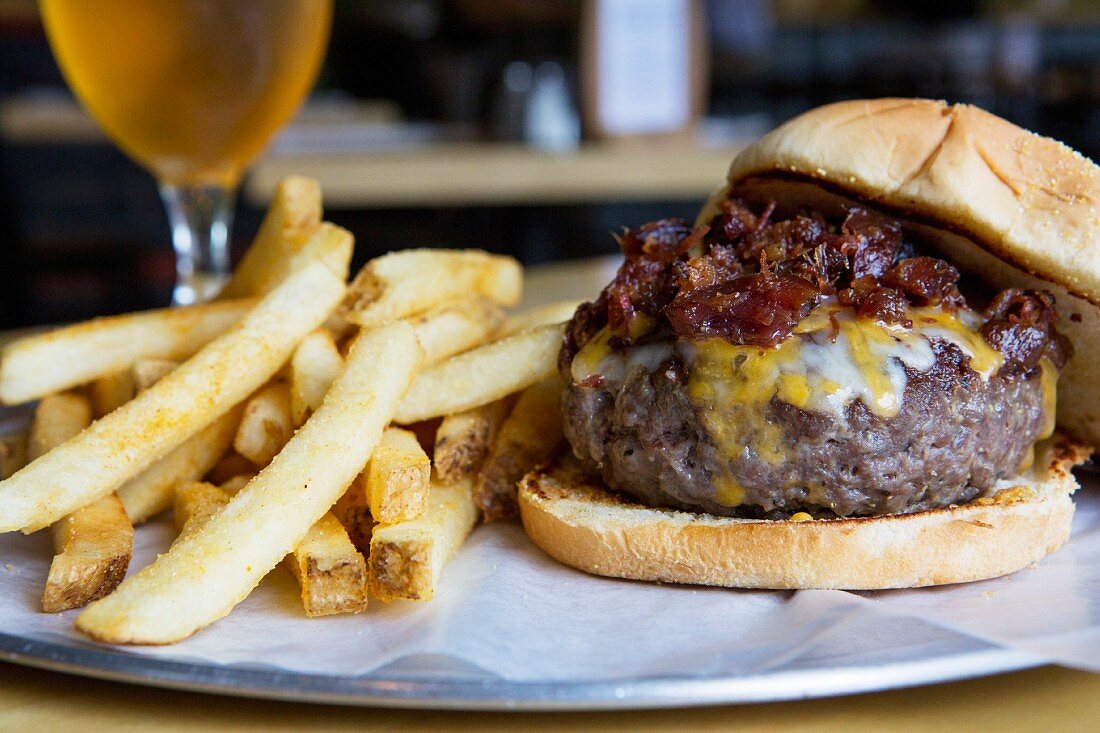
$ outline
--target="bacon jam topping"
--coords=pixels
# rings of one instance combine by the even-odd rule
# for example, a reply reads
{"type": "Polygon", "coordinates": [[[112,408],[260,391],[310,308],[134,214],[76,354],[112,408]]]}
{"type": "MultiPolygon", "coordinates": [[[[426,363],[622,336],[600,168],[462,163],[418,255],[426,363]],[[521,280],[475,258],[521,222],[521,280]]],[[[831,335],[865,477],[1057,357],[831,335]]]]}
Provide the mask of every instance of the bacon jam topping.
{"type": "MultiPolygon", "coordinates": [[[[606,326],[611,334],[607,345],[613,349],[677,338],[693,342],[721,338],[734,345],[774,347],[785,341],[821,300],[829,295],[861,317],[889,326],[910,327],[910,307],[937,308],[952,314],[967,305],[959,289],[959,270],[939,258],[916,255],[914,244],[906,239],[901,223],[862,208],[852,208],[843,220],[833,221],[813,210],[787,219],[776,219],[774,203],[757,213],[741,200],[729,199],[707,225],[694,228],[679,219],[663,219],[626,232],[618,239],[626,260],[595,302],[581,305],[568,329],[561,355],[562,367],[568,366],[579,349],[606,326]]],[[[1069,342],[1055,330],[1053,299],[1048,293],[1013,289],[998,294],[983,314],[980,332],[987,342],[1003,354],[1006,374],[1026,374],[1036,369],[1044,356],[1060,369],[1072,351],[1069,342]]]]}

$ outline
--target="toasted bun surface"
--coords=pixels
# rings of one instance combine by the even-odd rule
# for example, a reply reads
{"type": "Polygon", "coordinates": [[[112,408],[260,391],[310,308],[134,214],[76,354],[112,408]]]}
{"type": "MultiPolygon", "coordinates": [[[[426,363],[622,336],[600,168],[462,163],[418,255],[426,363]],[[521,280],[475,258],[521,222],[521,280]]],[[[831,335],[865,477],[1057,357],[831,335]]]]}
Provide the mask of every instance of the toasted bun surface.
{"type": "Polygon", "coordinates": [[[1068,537],[1073,513],[1072,492],[1078,487],[1069,468],[1087,459],[1090,451],[1081,441],[1100,446],[1100,332],[1100,168],[1062,144],[1033,134],[974,107],[913,99],[885,99],[832,104],[796,117],[752,145],[733,161],[727,185],[709,198],[697,221],[708,224],[724,199],[732,195],[757,203],[776,201],[782,216],[807,206],[837,215],[854,205],[866,206],[900,219],[905,227],[953,264],[999,289],[1014,287],[1051,290],[1057,300],[1059,330],[1071,339],[1077,352],[1063,371],[1058,388],[1058,423],[1073,439],[1061,434],[1038,448],[1034,468],[1013,479],[1000,482],[988,496],[967,505],[911,514],[799,522],[743,520],[648,507],[626,501],[583,473],[572,460],[529,474],[520,485],[519,502],[525,529],[534,542],[559,561],[594,574],[634,579],[751,588],[887,589],[965,582],[1000,576],[1030,565],[1061,546],[1068,537]]]}
{"type": "Polygon", "coordinates": [[[1060,547],[1068,538],[1074,507],[1070,495],[1078,486],[1069,469],[1085,460],[1091,451],[1073,440],[1058,436],[1038,448],[1034,467],[1023,476],[997,485],[993,497],[960,506],[912,514],[798,522],[738,519],[652,508],[628,502],[582,472],[572,458],[528,474],[520,484],[519,503],[524,528],[536,545],[561,562],[593,574],[630,579],[747,588],[786,589],[888,589],[965,582],[1000,576],[1030,565],[1060,547]]]}
{"type": "Polygon", "coordinates": [[[774,199],[789,209],[808,204],[825,211],[858,202],[898,217],[954,264],[999,288],[1016,287],[1046,289],[1056,295],[1060,330],[1072,340],[1076,353],[1059,380],[1058,424],[1091,445],[1100,444],[1100,356],[1100,168],[1061,143],[1034,134],[972,106],[917,99],[880,99],[843,102],[817,108],[789,121],[744,150],[732,163],[727,187],[710,197],[698,220],[708,222],[723,199],[731,193],[752,200],[774,199]]]}

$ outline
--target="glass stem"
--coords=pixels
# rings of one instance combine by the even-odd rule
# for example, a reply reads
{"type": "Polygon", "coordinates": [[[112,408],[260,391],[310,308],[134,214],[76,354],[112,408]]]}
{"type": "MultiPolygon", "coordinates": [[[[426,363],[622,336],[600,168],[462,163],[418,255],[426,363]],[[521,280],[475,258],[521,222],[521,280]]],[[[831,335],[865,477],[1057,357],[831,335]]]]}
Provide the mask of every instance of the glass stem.
{"type": "Polygon", "coordinates": [[[173,294],[173,305],[186,305],[209,300],[215,297],[228,278],[230,270],[228,239],[233,211],[234,193],[224,187],[213,185],[181,186],[162,184],[159,191],[167,209],[177,261],[177,281],[173,294]]]}

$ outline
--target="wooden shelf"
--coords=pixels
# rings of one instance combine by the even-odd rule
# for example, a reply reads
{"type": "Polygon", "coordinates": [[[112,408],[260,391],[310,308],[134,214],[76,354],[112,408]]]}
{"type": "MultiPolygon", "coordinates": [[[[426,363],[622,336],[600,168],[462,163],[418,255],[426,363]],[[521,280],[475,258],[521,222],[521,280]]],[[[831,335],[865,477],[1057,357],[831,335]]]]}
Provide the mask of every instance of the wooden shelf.
{"type": "Polygon", "coordinates": [[[443,144],[396,152],[321,154],[284,154],[263,158],[249,173],[244,190],[250,201],[259,205],[268,200],[279,180],[292,173],[319,179],[327,206],[342,208],[369,208],[586,203],[686,199],[702,199],[723,182],[730,160],[744,145],[707,147],[680,140],[648,143],[589,144],[572,153],[554,154],[512,144],[491,143],[443,144]]]}
{"type": "MultiPolygon", "coordinates": [[[[340,119],[329,119],[322,107],[299,116],[294,133],[320,147],[316,150],[281,150],[278,143],[248,171],[242,194],[263,209],[279,181],[291,173],[319,179],[327,206],[341,208],[375,208],[560,204],[703,199],[723,182],[730,161],[750,140],[708,144],[691,134],[666,139],[589,143],[570,153],[552,153],[513,143],[437,141],[405,143],[371,149],[387,132],[392,140],[416,127],[396,124],[377,103],[358,105],[340,119]],[[340,147],[325,150],[325,140],[343,127],[353,141],[339,140],[340,147]],[[361,147],[353,140],[362,135],[361,147]]],[[[108,143],[95,122],[69,96],[35,95],[9,100],[0,106],[0,135],[19,144],[108,143]]]]}

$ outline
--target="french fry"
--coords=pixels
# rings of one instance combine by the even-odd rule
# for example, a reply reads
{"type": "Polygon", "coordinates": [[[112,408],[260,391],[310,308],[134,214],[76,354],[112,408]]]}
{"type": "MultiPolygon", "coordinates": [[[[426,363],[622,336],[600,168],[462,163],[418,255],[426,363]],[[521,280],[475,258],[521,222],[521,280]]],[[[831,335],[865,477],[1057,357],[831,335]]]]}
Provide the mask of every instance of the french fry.
{"type": "Polygon", "coordinates": [[[231,494],[219,487],[206,482],[196,481],[185,481],[176,485],[174,492],[173,509],[173,520],[178,533],[176,542],[197,532],[230,501],[231,494]]]}
{"type": "Polygon", "coordinates": [[[234,450],[257,466],[265,466],[278,453],[290,438],[294,429],[290,414],[290,387],[286,382],[276,381],[259,390],[246,404],[233,443],[234,450]]]}
{"type": "MultiPolygon", "coordinates": [[[[303,607],[308,617],[360,612],[367,606],[367,576],[365,559],[349,537],[349,533],[330,511],[313,525],[294,551],[283,559],[283,564],[295,577],[300,587],[303,607]]],[[[181,530],[181,535],[192,533],[246,486],[251,477],[238,476],[220,487],[214,487],[208,484],[195,484],[191,487],[177,488],[176,517],[180,515],[180,498],[198,505],[181,530]]]]}
{"type": "Polygon", "coordinates": [[[360,485],[374,519],[379,522],[392,523],[414,518],[422,513],[426,506],[430,475],[430,461],[414,435],[409,431],[391,427],[386,429],[366,468],[356,483],[360,485]]]}
{"type": "Polygon", "coordinates": [[[236,433],[242,410],[242,406],[236,406],[192,437],[118,488],[117,493],[133,523],[138,524],[168,509],[171,505],[174,486],[181,481],[194,481],[206,475],[230,446],[236,433]]]}
{"type": "Polygon", "coordinates": [[[28,461],[35,460],[77,435],[91,424],[93,416],[91,403],[84,395],[74,392],[47,395],[41,399],[35,409],[28,433],[26,455],[28,461]]]}
{"type": "Polygon", "coordinates": [[[228,613],[305,537],[311,527],[328,511],[364,466],[408,386],[420,360],[420,350],[410,325],[392,322],[361,336],[352,348],[345,370],[329,391],[323,403],[274,460],[197,533],[182,540],[140,572],[124,581],[113,594],[88,606],[76,620],[77,627],[95,639],[113,643],[169,643],[180,640],[228,613]]]}
{"type": "Polygon", "coordinates": [[[562,417],[560,402],[563,385],[556,376],[524,390],[520,395],[510,415],[505,419],[474,485],[474,494],[476,502],[488,521],[519,516],[516,499],[516,486],[525,474],[537,465],[550,459],[562,440],[562,417]]]}
{"type": "Polygon", "coordinates": [[[473,500],[471,481],[465,480],[451,485],[432,484],[427,509],[419,518],[405,522],[375,527],[370,544],[369,566],[371,591],[378,599],[388,602],[396,599],[429,600],[434,596],[443,567],[469,535],[477,521],[478,510],[473,500]]]}
{"type": "Polygon", "coordinates": [[[296,349],[290,363],[290,412],[294,426],[301,426],[311,413],[319,407],[325,394],[344,367],[344,361],[330,332],[324,329],[319,329],[306,337],[296,349]]]}
{"type": "Polygon", "coordinates": [[[88,392],[92,405],[95,417],[99,418],[108,414],[132,399],[135,394],[135,386],[129,370],[123,370],[93,380],[88,386],[88,392]]]}
{"type": "Polygon", "coordinates": [[[306,265],[315,262],[321,263],[342,280],[346,280],[348,266],[354,246],[354,239],[349,232],[328,222],[322,222],[310,235],[307,239],[285,258],[270,261],[267,265],[268,269],[258,273],[256,281],[250,286],[258,291],[257,295],[269,292],[283,280],[306,265]]]}
{"type": "Polygon", "coordinates": [[[368,591],[366,560],[349,538],[349,534],[334,515],[330,511],[313,525],[294,551],[283,560],[299,582],[303,607],[308,617],[360,612],[367,607],[368,591]]]}
{"type": "MultiPolygon", "coordinates": [[[[489,300],[481,296],[452,301],[406,319],[414,328],[425,355],[424,367],[484,343],[493,335],[504,319],[503,311],[489,300]]],[[[331,336],[324,330],[313,334],[301,344],[292,364],[292,384],[292,415],[296,424],[300,424],[312,408],[309,403],[317,403],[342,366],[342,359],[331,336]]]]}
{"type": "Polygon", "coordinates": [[[301,338],[321,324],[333,306],[342,298],[345,283],[321,263],[311,263],[287,278],[259,302],[232,330],[210,343],[164,379],[73,438],[0,483],[0,532],[22,529],[28,533],[42,527],[112,491],[187,440],[236,405],[279,370],[301,338]]]}
{"type": "MultiPolygon", "coordinates": [[[[347,282],[349,266],[354,247],[354,238],[349,231],[328,222],[322,222],[315,232],[309,237],[299,251],[290,257],[285,264],[285,273],[273,278],[271,282],[272,287],[291,273],[300,269],[311,262],[317,261],[324,265],[343,282],[347,282]]],[[[325,322],[327,324],[333,321],[334,311],[325,322]]]]}
{"type": "Polygon", "coordinates": [[[509,315],[497,333],[497,337],[501,338],[541,326],[566,322],[572,319],[577,309],[584,301],[562,301],[551,303],[514,314],[509,315]]]}
{"type": "Polygon", "coordinates": [[[130,561],[133,542],[133,528],[118,497],[112,493],[64,517],[52,525],[51,532],[56,552],[51,564],[42,599],[43,612],[52,613],[81,607],[112,592],[123,579],[130,561]]]}
{"type": "Polygon", "coordinates": [[[26,462],[26,444],[27,436],[24,432],[0,436],[0,481],[12,475],[24,466],[26,462]]]}
{"type": "Polygon", "coordinates": [[[239,474],[229,479],[220,485],[219,488],[230,496],[234,495],[246,486],[248,482],[254,478],[255,474],[239,474]]]}
{"type": "Polygon", "coordinates": [[[420,373],[401,403],[394,421],[404,424],[464,411],[486,404],[523,389],[555,374],[564,325],[551,325],[540,327],[498,340],[451,358],[426,369],[420,373]]]}
{"type": "Polygon", "coordinates": [[[504,312],[487,298],[477,297],[448,302],[424,313],[406,318],[416,331],[417,337],[425,353],[424,365],[428,366],[455,354],[462,352],[486,342],[496,331],[504,321],[504,312]]]}
{"type": "Polygon", "coordinates": [[[174,360],[160,359],[142,359],[135,362],[131,368],[130,373],[135,393],[139,393],[147,389],[178,367],[180,362],[174,360]]]}
{"type": "Polygon", "coordinates": [[[473,250],[459,251],[417,249],[391,253],[368,262],[353,280],[341,314],[350,321],[361,326],[370,326],[422,312],[449,301],[479,294],[500,305],[509,306],[518,302],[522,288],[522,270],[514,258],[473,250]]]}
{"type": "MultiPolygon", "coordinates": [[[[228,448],[235,434],[243,410],[237,406],[121,487],[117,492],[132,522],[138,524],[167,509],[171,504],[174,491],[178,491],[180,484],[194,483],[212,468],[228,448]]],[[[176,361],[147,359],[136,361],[130,371],[136,394],[145,391],[180,365],[176,361]]]]}
{"type": "MultiPolygon", "coordinates": [[[[118,498],[110,494],[60,519],[51,528],[55,554],[51,563],[41,602],[44,612],[53,613],[80,607],[110,592],[118,585],[126,571],[132,551],[133,529],[118,498]]],[[[78,393],[60,393],[44,396],[36,407],[28,437],[28,453],[32,461],[83,431],[92,421],[92,406],[88,398],[78,393]]]]}
{"type": "Polygon", "coordinates": [[[290,176],[280,182],[274,194],[257,235],[229,281],[220,293],[219,298],[258,296],[265,293],[287,274],[286,264],[299,250],[320,225],[322,213],[321,189],[318,181],[298,176],[290,176]]]}
{"type": "MultiPolygon", "coordinates": [[[[253,475],[258,472],[258,467],[230,447],[216,462],[205,475],[205,480],[218,485],[223,485],[237,475],[253,475]]],[[[230,437],[230,444],[235,436],[236,426],[234,426],[234,432],[230,437]]]]}
{"type": "Polygon", "coordinates": [[[102,318],[19,339],[8,344],[0,352],[0,403],[15,404],[26,402],[126,370],[136,361],[143,358],[186,359],[227,330],[247,312],[254,302],[246,300],[204,304],[102,318]]]}
{"type": "Polygon", "coordinates": [[[322,328],[326,330],[335,342],[340,343],[348,336],[356,326],[348,321],[338,312],[334,311],[326,321],[322,328]]]}
{"type": "Polygon", "coordinates": [[[376,524],[371,514],[367,498],[360,479],[357,477],[332,508],[332,512],[341,523],[347,532],[350,540],[357,549],[364,554],[369,552],[369,544],[373,528],[376,524]]]}
{"type": "Polygon", "coordinates": [[[511,407],[510,400],[504,399],[443,418],[436,433],[433,463],[437,477],[442,484],[449,484],[467,478],[471,478],[480,470],[498,431],[511,407]]]}

